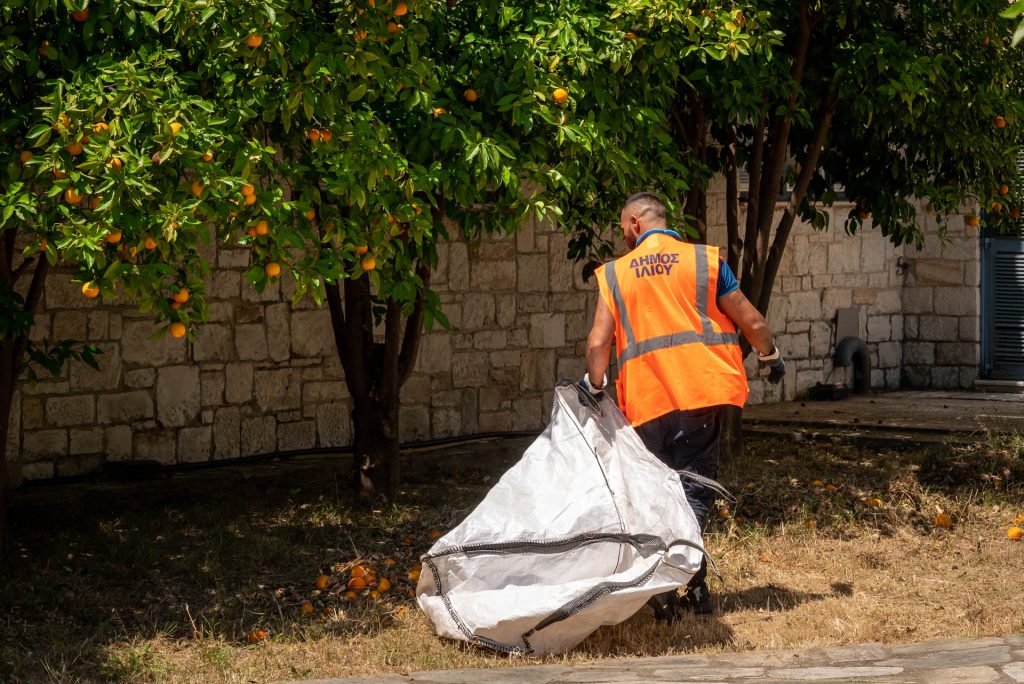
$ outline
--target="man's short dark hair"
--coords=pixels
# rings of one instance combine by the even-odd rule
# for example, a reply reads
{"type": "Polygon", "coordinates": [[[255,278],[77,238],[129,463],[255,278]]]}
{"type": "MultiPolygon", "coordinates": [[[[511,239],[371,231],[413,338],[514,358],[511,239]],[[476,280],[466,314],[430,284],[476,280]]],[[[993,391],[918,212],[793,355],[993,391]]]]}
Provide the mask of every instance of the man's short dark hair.
{"type": "Polygon", "coordinates": [[[635,205],[634,213],[645,218],[665,221],[667,217],[666,206],[657,195],[647,192],[639,192],[630,196],[626,201],[623,207],[624,211],[635,205]]]}

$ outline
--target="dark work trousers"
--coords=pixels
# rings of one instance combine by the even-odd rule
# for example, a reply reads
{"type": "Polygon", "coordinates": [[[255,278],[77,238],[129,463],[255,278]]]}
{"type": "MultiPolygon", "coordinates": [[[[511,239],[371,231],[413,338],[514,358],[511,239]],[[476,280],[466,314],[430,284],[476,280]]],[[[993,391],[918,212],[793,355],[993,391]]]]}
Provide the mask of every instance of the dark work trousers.
{"type": "MultiPolygon", "coordinates": [[[[635,428],[647,448],[660,460],[674,470],[686,469],[714,480],[718,476],[719,448],[722,425],[723,405],[705,408],[685,411],[675,411],[640,425],[635,428]]],[[[690,480],[682,479],[686,499],[695,514],[701,533],[705,530],[716,495],[714,491],[690,480]]],[[[706,559],[688,585],[694,587],[704,583],[707,575],[706,559]]]]}

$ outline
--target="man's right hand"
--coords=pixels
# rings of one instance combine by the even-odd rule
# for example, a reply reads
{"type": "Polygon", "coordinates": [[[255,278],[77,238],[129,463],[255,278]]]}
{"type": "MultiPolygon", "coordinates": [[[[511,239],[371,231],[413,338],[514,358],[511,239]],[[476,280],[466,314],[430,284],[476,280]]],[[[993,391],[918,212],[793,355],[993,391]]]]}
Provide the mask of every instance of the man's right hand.
{"type": "Polygon", "coordinates": [[[604,376],[602,385],[599,387],[595,387],[590,380],[589,374],[585,373],[583,377],[579,382],[579,386],[596,398],[599,399],[603,396],[605,385],[607,382],[607,375],[604,376]]]}
{"type": "Polygon", "coordinates": [[[760,364],[769,368],[770,370],[767,380],[773,384],[778,384],[786,374],[786,366],[781,354],[777,347],[773,345],[771,353],[764,355],[758,354],[758,359],[760,364]]]}

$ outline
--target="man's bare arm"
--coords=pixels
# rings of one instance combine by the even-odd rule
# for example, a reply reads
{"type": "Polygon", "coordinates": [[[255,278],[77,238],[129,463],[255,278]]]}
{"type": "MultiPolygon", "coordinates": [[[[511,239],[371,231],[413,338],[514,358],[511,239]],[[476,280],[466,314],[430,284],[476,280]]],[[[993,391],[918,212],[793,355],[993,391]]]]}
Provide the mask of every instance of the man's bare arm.
{"type": "Polygon", "coordinates": [[[742,332],[745,338],[758,353],[764,356],[771,354],[774,346],[772,332],[761,314],[749,301],[738,288],[732,292],[717,299],[717,307],[732,320],[742,332]]]}
{"type": "Polygon", "coordinates": [[[612,343],[614,335],[614,319],[603,299],[599,298],[597,304],[593,326],[589,334],[587,343],[586,360],[587,373],[594,388],[599,389],[603,387],[604,378],[609,365],[612,343]]]}

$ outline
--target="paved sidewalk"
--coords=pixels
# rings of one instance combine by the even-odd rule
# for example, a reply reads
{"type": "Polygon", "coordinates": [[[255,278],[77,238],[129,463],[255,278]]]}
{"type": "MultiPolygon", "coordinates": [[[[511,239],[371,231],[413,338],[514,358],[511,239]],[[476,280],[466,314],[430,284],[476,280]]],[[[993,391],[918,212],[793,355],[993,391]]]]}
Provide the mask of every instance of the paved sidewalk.
{"type": "Polygon", "coordinates": [[[373,677],[318,680],[304,680],[303,684],[369,684],[373,682],[414,682],[424,684],[533,684],[647,682],[738,682],[754,683],[806,681],[827,682],[895,682],[917,684],[1024,682],[1024,635],[888,645],[876,643],[813,649],[611,660],[587,665],[544,665],[509,668],[435,671],[373,677]]]}

